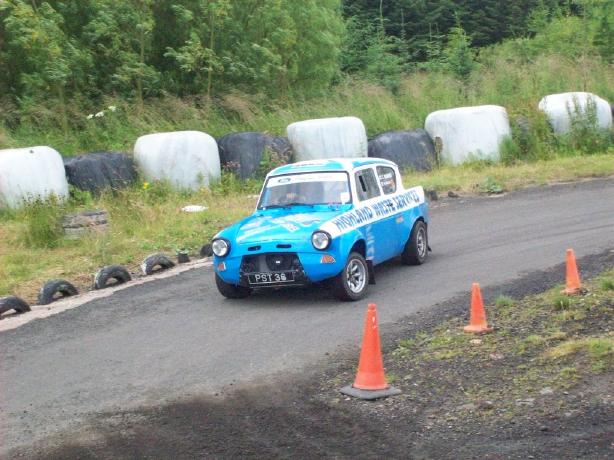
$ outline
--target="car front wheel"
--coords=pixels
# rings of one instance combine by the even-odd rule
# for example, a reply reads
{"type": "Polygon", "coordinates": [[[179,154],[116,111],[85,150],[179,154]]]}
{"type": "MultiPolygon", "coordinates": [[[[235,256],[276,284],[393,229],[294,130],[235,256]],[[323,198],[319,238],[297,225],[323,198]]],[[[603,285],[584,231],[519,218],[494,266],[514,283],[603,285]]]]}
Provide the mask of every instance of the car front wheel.
{"type": "Polygon", "coordinates": [[[407,242],[401,255],[402,262],[407,265],[421,265],[426,261],[428,254],[428,236],[426,224],[422,221],[418,220],[413,227],[409,240],[407,242]]]}
{"type": "Polygon", "coordinates": [[[366,295],[369,279],[369,273],[366,261],[362,255],[353,251],[349,256],[344,268],[332,281],[331,287],[334,295],[339,299],[345,301],[353,301],[361,299],[366,295]]]}
{"type": "Polygon", "coordinates": [[[248,297],[251,293],[251,289],[242,286],[238,286],[233,284],[227,283],[216,273],[215,276],[215,280],[218,290],[224,297],[232,299],[237,299],[244,298],[248,297]]]}

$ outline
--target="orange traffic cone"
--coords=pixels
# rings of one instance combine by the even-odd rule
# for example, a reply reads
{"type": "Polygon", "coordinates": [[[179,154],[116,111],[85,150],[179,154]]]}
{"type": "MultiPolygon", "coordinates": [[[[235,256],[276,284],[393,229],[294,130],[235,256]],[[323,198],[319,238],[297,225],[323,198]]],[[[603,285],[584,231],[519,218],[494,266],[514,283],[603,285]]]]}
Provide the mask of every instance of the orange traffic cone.
{"type": "Polygon", "coordinates": [[[464,331],[472,333],[485,333],[492,332],[493,329],[487,325],[486,316],[480,288],[478,283],[472,283],[472,290],[471,307],[470,316],[470,324],[464,327],[464,331]]]}
{"type": "Polygon", "coordinates": [[[580,293],[582,289],[581,287],[581,283],[579,274],[573,249],[567,249],[566,254],[566,288],[562,292],[567,295],[574,295],[580,293]]]}
{"type": "Polygon", "coordinates": [[[364,331],[363,340],[358,369],[354,384],[343,388],[340,391],[344,394],[362,399],[368,399],[370,400],[400,394],[400,390],[393,388],[387,383],[384,372],[377,318],[376,304],[369,304],[366,317],[364,331]]]}

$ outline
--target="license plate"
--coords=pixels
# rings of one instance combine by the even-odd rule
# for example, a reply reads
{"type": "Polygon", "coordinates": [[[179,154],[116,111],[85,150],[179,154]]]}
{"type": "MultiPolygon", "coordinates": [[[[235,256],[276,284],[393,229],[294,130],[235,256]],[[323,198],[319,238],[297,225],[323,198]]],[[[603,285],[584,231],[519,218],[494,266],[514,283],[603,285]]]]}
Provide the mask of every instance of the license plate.
{"type": "Polygon", "coordinates": [[[249,274],[248,277],[249,284],[259,285],[266,284],[274,284],[292,282],[294,281],[294,272],[281,272],[279,273],[263,273],[249,274]]]}

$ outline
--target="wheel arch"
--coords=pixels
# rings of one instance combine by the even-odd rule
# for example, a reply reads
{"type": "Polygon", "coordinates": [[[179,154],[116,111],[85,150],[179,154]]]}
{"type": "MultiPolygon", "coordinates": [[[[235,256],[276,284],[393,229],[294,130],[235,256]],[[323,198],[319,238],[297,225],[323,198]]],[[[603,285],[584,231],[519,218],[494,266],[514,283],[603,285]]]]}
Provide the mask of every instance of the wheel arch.
{"type": "Polygon", "coordinates": [[[352,252],[356,252],[360,254],[366,259],[366,254],[367,250],[366,246],[366,242],[364,238],[360,237],[354,242],[349,251],[348,254],[352,252]]]}

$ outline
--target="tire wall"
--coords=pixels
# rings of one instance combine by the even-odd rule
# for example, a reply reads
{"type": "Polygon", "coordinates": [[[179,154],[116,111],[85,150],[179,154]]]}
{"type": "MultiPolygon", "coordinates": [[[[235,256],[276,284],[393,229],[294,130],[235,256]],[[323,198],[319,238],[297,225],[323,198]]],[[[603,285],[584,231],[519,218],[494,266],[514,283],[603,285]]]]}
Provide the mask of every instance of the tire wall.
{"type": "Polygon", "coordinates": [[[609,103],[600,97],[591,93],[581,92],[570,92],[550,95],[543,97],[537,107],[545,113],[553,130],[557,134],[567,134],[570,130],[572,118],[569,114],[574,114],[576,109],[582,114],[586,114],[589,101],[595,104],[595,107],[598,127],[602,129],[610,129],[612,126],[612,109],[609,103]]]}
{"type": "Polygon", "coordinates": [[[134,162],[130,156],[119,153],[107,152],[93,152],[87,154],[65,159],[64,162],[68,183],[80,189],[88,191],[95,194],[107,188],[118,189],[128,186],[136,180],[136,170],[134,162]]]}
{"type": "Polygon", "coordinates": [[[500,157],[500,145],[505,138],[511,136],[511,130],[506,109],[500,106],[490,105],[485,106],[465,107],[437,111],[428,115],[425,121],[425,129],[436,144],[441,143],[441,158],[444,163],[456,165],[471,159],[486,159],[498,161],[500,157]]]}
{"type": "Polygon", "coordinates": [[[217,143],[214,138],[205,133],[197,131],[181,131],[177,132],[159,133],[142,136],[137,139],[134,149],[135,161],[146,179],[151,181],[160,180],[169,181],[175,188],[194,190],[219,180],[221,175],[220,162],[217,143]]]}
{"type": "Polygon", "coordinates": [[[68,197],[68,183],[66,177],[62,158],[58,152],[51,147],[43,146],[27,148],[0,150],[0,206],[5,206],[16,208],[22,205],[24,201],[38,198],[46,199],[53,195],[61,199],[68,197]]]}
{"type": "Polygon", "coordinates": [[[367,136],[364,124],[358,117],[342,117],[340,118],[329,118],[301,121],[290,124],[287,128],[287,134],[295,154],[295,161],[335,158],[366,157],[368,152],[367,136]]]}
{"type": "Polygon", "coordinates": [[[380,134],[369,141],[368,146],[368,153],[369,157],[382,158],[395,162],[401,169],[410,168],[419,171],[427,171],[433,168],[436,164],[436,157],[434,144],[428,133],[422,129],[414,129],[416,130],[398,131],[391,131],[380,134]]]}

